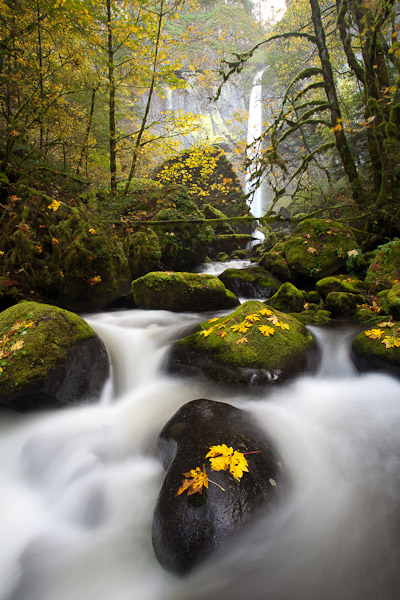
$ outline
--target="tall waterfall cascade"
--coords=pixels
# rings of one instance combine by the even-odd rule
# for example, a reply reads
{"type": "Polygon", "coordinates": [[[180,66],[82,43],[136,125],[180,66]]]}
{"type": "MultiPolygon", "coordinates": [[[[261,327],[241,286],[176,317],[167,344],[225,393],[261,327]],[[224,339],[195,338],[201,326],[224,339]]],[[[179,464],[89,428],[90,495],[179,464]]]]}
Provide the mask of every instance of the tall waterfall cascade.
{"type": "MultiPolygon", "coordinates": [[[[256,159],[260,149],[260,144],[256,142],[262,132],[262,78],[265,68],[264,68],[255,75],[249,101],[249,107],[247,145],[248,147],[247,154],[248,159],[256,159]]],[[[262,187],[261,183],[249,198],[248,202],[252,213],[255,217],[259,218],[263,216],[265,212],[262,203],[262,187]]],[[[251,178],[256,168],[254,164],[248,168],[246,175],[246,193],[250,193],[253,185],[251,178]]]]}

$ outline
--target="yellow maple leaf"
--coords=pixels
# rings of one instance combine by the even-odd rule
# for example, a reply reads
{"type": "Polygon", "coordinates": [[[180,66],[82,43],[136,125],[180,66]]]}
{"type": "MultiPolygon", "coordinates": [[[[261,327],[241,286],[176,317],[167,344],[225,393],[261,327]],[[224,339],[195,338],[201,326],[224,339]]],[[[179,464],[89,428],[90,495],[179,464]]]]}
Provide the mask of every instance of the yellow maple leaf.
{"type": "Polygon", "coordinates": [[[272,322],[275,325],[280,322],[279,318],[276,315],[272,314],[269,318],[268,316],[268,321],[272,322]]]}
{"type": "Polygon", "coordinates": [[[217,332],[217,336],[218,336],[222,338],[226,336],[227,334],[227,332],[225,331],[219,331],[217,332]]]}
{"type": "Polygon", "coordinates": [[[246,342],[246,343],[248,342],[247,338],[243,336],[243,337],[238,340],[237,339],[236,345],[238,344],[242,344],[246,342]]]}
{"type": "Polygon", "coordinates": [[[54,212],[57,211],[61,203],[61,202],[55,199],[53,199],[51,203],[47,208],[48,208],[54,211],[54,212]]]}
{"type": "Polygon", "coordinates": [[[289,330],[289,325],[281,321],[277,321],[275,324],[276,326],[281,328],[283,330],[289,330]]]}
{"type": "Polygon", "coordinates": [[[381,329],[377,328],[372,328],[374,329],[367,330],[365,331],[365,335],[370,338],[373,339],[380,339],[382,335],[385,332],[381,329]]]}
{"type": "Polygon", "coordinates": [[[311,246],[309,247],[308,247],[307,251],[312,254],[315,253],[319,252],[318,251],[317,249],[311,246]]]}
{"type": "Polygon", "coordinates": [[[217,317],[213,318],[212,317],[209,321],[208,319],[208,323],[212,323],[217,321],[220,319],[217,317]]]}
{"type": "Polygon", "coordinates": [[[248,464],[244,454],[238,451],[233,451],[233,447],[227,447],[225,443],[221,445],[211,446],[206,456],[210,461],[212,469],[218,471],[223,470],[225,471],[229,468],[231,474],[239,481],[242,476],[244,471],[248,471],[248,464]]]}
{"type": "Polygon", "coordinates": [[[13,352],[14,352],[20,349],[24,346],[24,341],[22,340],[17,340],[10,348],[10,353],[13,352]]]}
{"type": "Polygon", "coordinates": [[[210,328],[206,330],[202,330],[200,333],[200,335],[204,335],[202,336],[207,337],[214,331],[214,327],[210,327],[210,328]]]}
{"type": "Polygon", "coordinates": [[[89,234],[90,233],[93,235],[97,233],[96,229],[92,228],[90,228],[89,230],[89,234]]]}
{"type": "Polygon", "coordinates": [[[274,328],[267,325],[262,325],[264,326],[259,326],[259,331],[265,336],[273,336],[275,332],[275,330],[274,328]]]}
{"type": "Polygon", "coordinates": [[[245,320],[246,323],[246,321],[248,322],[253,323],[260,320],[260,317],[256,314],[258,313],[254,313],[249,315],[248,315],[245,320]]]}
{"type": "Polygon", "coordinates": [[[273,313],[272,309],[266,308],[261,310],[260,309],[259,314],[263,316],[268,315],[272,315],[273,313]]]}
{"type": "Polygon", "coordinates": [[[208,488],[208,475],[205,469],[204,464],[202,471],[199,466],[183,474],[185,478],[182,480],[182,484],[175,496],[177,496],[181,494],[187,490],[188,496],[197,493],[202,494],[203,488],[204,487],[208,488]]]}
{"type": "Polygon", "coordinates": [[[396,348],[400,348],[400,338],[393,336],[385,336],[385,338],[381,341],[385,346],[388,349],[398,347],[396,348]]]}

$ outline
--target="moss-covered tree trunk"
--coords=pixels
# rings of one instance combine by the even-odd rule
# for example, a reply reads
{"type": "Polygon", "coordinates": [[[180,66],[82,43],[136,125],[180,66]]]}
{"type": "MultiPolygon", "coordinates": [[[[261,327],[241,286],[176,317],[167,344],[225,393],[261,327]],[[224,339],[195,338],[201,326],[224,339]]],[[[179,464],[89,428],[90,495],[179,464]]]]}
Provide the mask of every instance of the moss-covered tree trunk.
{"type": "Polygon", "coordinates": [[[107,22],[108,58],[108,68],[109,90],[109,137],[110,185],[112,194],[116,194],[117,190],[117,171],[116,148],[116,116],[115,97],[116,93],[115,76],[115,69],[112,22],[112,0],[107,0],[107,22]]]}
{"type": "Polygon", "coordinates": [[[332,125],[335,138],[336,147],[340,156],[343,167],[350,183],[354,200],[361,207],[365,207],[365,197],[360,178],[343,128],[341,111],[337,95],[329,53],[326,43],[326,38],[321,16],[320,8],[317,0],[310,0],[311,11],[317,46],[323,75],[325,91],[329,104],[332,125]]]}

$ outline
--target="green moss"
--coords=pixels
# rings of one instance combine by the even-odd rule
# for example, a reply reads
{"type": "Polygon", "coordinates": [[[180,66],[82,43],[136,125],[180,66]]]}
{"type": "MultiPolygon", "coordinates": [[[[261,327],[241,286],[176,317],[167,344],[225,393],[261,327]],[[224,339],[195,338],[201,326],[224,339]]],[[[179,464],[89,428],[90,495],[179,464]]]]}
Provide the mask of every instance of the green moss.
{"type": "Polygon", "coordinates": [[[361,280],[355,278],[350,276],[340,275],[335,277],[326,277],[317,281],[316,283],[316,287],[319,293],[325,298],[330,292],[344,292],[356,294],[360,292],[362,288],[362,284],[361,280]]]}
{"type": "Polygon", "coordinates": [[[384,245],[379,246],[375,253],[375,256],[368,269],[364,282],[365,287],[370,291],[374,293],[391,288],[400,281],[400,240],[395,239],[384,245]]]}
{"type": "Polygon", "coordinates": [[[367,335],[370,330],[364,331],[358,334],[354,339],[352,345],[353,352],[356,356],[358,361],[362,367],[366,367],[370,369],[374,367],[394,372],[400,375],[400,347],[391,347],[387,348],[385,342],[386,337],[391,337],[400,338],[400,322],[393,322],[393,328],[380,328],[378,323],[373,327],[378,330],[382,331],[381,335],[374,338],[367,335]]]}
{"type": "Polygon", "coordinates": [[[395,319],[400,320],[400,283],[392,287],[388,292],[387,296],[387,300],[388,308],[389,312],[395,319]]]}
{"type": "Polygon", "coordinates": [[[20,304],[11,307],[0,313],[0,352],[3,356],[0,362],[0,397],[5,399],[12,395],[15,386],[21,385],[28,386],[45,378],[47,373],[53,369],[57,363],[64,359],[69,348],[79,342],[95,337],[95,333],[87,323],[78,315],[56,307],[23,300],[20,304]],[[9,354],[4,356],[12,347],[17,348],[9,354]],[[10,339],[11,345],[6,342],[10,339]]]}
{"type": "Polygon", "coordinates": [[[214,310],[233,307],[237,305],[238,301],[235,295],[227,289],[217,277],[211,275],[181,272],[153,272],[135,280],[132,284],[132,293],[135,304],[141,308],[152,309],[161,309],[177,311],[194,310],[214,310]]]}
{"type": "Polygon", "coordinates": [[[309,309],[292,315],[298,320],[305,325],[325,325],[331,321],[331,313],[326,310],[320,310],[314,311],[316,310],[309,309]]]}
{"type": "Polygon", "coordinates": [[[300,223],[292,237],[287,240],[284,245],[284,254],[290,268],[300,275],[316,280],[331,274],[345,267],[348,252],[357,248],[357,242],[349,229],[338,223],[328,220],[308,219],[300,223]]]}
{"type": "Polygon", "coordinates": [[[332,315],[337,317],[346,316],[351,316],[355,314],[358,305],[360,305],[363,301],[363,297],[357,294],[352,294],[345,292],[330,292],[327,296],[325,300],[325,308],[332,313],[332,315]]]}
{"type": "Polygon", "coordinates": [[[306,293],[299,289],[289,282],[284,282],[277,291],[269,300],[270,305],[279,310],[285,312],[301,312],[304,307],[306,293]]]}
{"type": "MultiPolygon", "coordinates": [[[[233,313],[226,317],[217,318],[201,324],[197,332],[175,343],[173,352],[178,355],[182,361],[189,360],[196,360],[195,356],[201,362],[204,358],[223,368],[225,373],[229,372],[232,382],[240,382],[250,375],[242,372],[247,370],[269,372],[272,376],[290,369],[293,365],[305,351],[314,345],[312,336],[298,320],[271,308],[264,303],[256,301],[248,301],[242,305],[233,313]],[[269,327],[269,336],[263,335],[260,327],[269,327]]],[[[213,366],[208,370],[213,374],[213,366]]]]}

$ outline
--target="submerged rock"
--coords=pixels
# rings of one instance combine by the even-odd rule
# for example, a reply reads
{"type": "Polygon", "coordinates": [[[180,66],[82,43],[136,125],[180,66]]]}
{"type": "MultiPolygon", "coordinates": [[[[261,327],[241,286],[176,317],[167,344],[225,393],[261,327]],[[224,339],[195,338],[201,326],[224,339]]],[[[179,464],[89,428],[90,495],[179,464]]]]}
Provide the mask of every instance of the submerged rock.
{"type": "Polygon", "coordinates": [[[231,308],[238,305],[239,301],[231,291],[227,290],[221,281],[213,275],[181,272],[152,272],[135,280],[132,285],[133,300],[138,307],[146,309],[155,309],[175,311],[193,311],[216,310],[231,308]]]}
{"type": "Polygon", "coordinates": [[[296,318],[273,309],[260,301],[248,301],[240,306],[234,313],[224,317],[212,319],[199,325],[194,333],[174,343],[170,353],[168,366],[171,371],[190,375],[205,376],[223,385],[261,386],[284,380],[316,365],[317,360],[315,343],[309,331],[296,318]]]}
{"type": "Polygon", "coordinates": [[[98,398],[109,375],[110,366],[108,354],[102,341],[82,318],[71,312],[52,306],[25,301],[0,313],[0,352],[2,357],[0,372],[0,405],[19,411],[69,405],[98,398]]]}
{"type": "Polygon", "coordinates": [[[163,465],[167,472],[155,507],[152,529],[153,546],[157,559],[166,569],[182,574],[189,571],[235,534],[256,515],[276,498],[281,481],[279,476],[280,466],[273,446],[264,432],[260,430],[247,413],[228,404],[204,399],[198,399],[183,405],[167,423],[162,430],[158,439],[159,454],[163,465]],[[238,481],[228,470],[212,471],[210,461],[206,456],[211,446],[223,444],[242,453],[253,452],[247,455],[248,470],[238,481]],[[190,495],[185,492],[177,496],[185,473],[197,467],[203,468],[203,464],[210,479],[222,487],[225,491],[208,481],[208,487],[190,495]]]}

